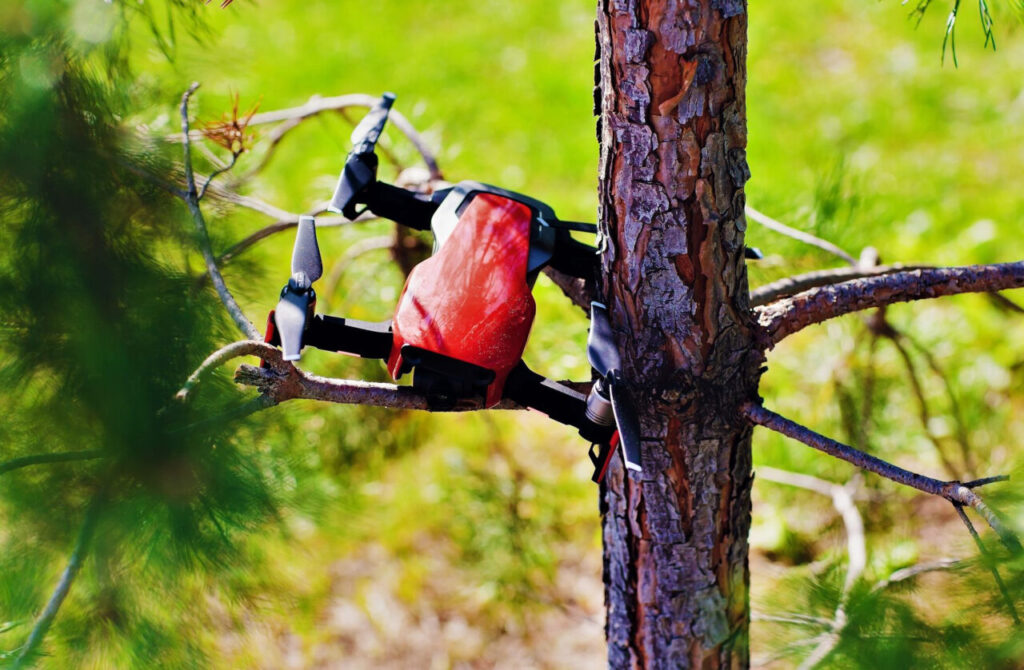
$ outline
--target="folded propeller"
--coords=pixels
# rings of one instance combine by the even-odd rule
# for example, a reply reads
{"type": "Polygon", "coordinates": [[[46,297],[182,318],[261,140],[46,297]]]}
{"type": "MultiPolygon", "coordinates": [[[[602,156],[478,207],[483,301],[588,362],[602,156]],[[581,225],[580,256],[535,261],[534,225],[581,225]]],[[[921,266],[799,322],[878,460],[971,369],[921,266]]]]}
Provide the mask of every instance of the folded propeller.
{"type": "Polygon", "coordinates": [[[599,399],[610,403],[627,467],[633,470],[641,471],[641,453],[640,449],[641,435],[637,408],[634,400],[623,380],[621,358],[615,343],[607,309],[603,304],[593,302],[591,306],[591,326],[588,338],[587,350],[589,362],[600,377],[595,384],[592,394],[596,393],[599,399]]]}
{"type": "Polygon", "coordinates": [[[317,241],[315,219],[311,216],[300,216],[291,261],[291,277],[281,293],[280,300],[275,310],[275,321],[285,360],[293,361],[299,359],[302,346],[302,336],[315,307],[316,295],[311,285],[324,274],[321,257],[317,241]]]}
{"type": "Polygon", "coordinates": [[[387,121],[390,110],[395,100],[395,95],[391,93],[384,93],[378,102],[353,130],[351,137],[353,147],[348,155],[333,196],[328,207],[330,211],[341,213],[348,219],[353,220],[358,216],[355,206],[357,197],[364,189],[375,181],[378,162],[374,149],[387,121]]]}

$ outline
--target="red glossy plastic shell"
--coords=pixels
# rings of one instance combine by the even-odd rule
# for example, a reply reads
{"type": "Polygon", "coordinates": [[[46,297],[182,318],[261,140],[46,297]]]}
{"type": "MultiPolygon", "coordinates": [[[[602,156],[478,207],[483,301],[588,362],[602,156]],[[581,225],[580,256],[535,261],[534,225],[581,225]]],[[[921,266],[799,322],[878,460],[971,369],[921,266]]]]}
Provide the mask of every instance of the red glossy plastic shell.
{"type": "Polygon", "coordinates": [[[462,213],[450,236],[437,253],[414,268],[408,278],[393,319],[394,345],[387,365],[391,375],[397,379],[402,365],[401,347],[408,344],[494,371],[496,376],[486,393],[486,406],[499,402],[507,375],[521,359],[535,314],[535,303],[526,278],[532,212],[525,204],[490,193],[482,193],[475,196],[462,213]]]}

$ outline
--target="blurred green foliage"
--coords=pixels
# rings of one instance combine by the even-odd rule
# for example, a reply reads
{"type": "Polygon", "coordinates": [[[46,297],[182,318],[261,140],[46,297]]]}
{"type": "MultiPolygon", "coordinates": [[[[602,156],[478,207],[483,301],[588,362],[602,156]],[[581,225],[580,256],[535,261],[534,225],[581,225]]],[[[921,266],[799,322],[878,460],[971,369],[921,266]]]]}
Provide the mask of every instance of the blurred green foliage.
{"type": "MultiPolygon", "coordinates": [[[[167,175],[178,148],[151,140],[178,132],[177,99],[192,80],[203,82],[192,108],[198,120],[218,119],[233,99],[268,110],[301,104],[314,95],[395,90],[400,108],[434,147],[448,179],[477,179],[535,195],[569,220],[595,217],[597,152],[592,108],[592,2],[253,2],[237,0],[226,9],[194,3],[21,0],[0,6],[0,291],[2,367],[0,461],[41,452],[100,451],[104,459],[27,468],[0,475],[0,648],[17,653],[67,558],[91,498],[104,500],[92,552],[44,647],[47,667],[302,667],[344,658],[424,664],[495,663],[510,638],[530,648],[536,665],[554,667],[557,648],[541,628],[570,604],[564,577],[585,575],[600,610],[599,518],[584,447],[574,433],[531,415],[439,416],[294,402],[229,425],[200,423],[242,400],[223,372],[202,384],[193,405],[178,408],[169,398],[206,352],[236,337],[211,293],[193,281],[202,264],[182,205],[123,167],[130,160],[167,175]]],[[[748,201],[763,212],[857,252],[873,244],[886,262],[962,264],[1024,258],[1018,222],[1024,161],[1024,37],[1009,8],[994,6],[999,51],[986,51],[982,29],[965,14],[959,20],[956,68],[940,63],[947,8],[933,5],[916,29],[902,4],[827,0],[812,6],[758,2],[750,6],[748,201]]],[[[819,430],[930,474],[944,473],[940,449],[962,468],[962,446],[972,455],[965,476],[1020,472],[1024,359],[1022,319],[977,295],[889,308],[887,319],[922,347],[907,346],[930,412],[924,423],[899,349],[852,317],[800,333],[771,353],[762,393],[770,406],[819,430]]],[[[945,556],[976,557],[977,551],[950,509],[868,476],[857,488],[868,539],[868,564],[848,603],[849,622],[826,666],[1014,666],[1022,654],[988,571],[969,565],[872,590],[899,569],[945,556]]],[[[754,611],[830,618],[840,600],[846,563],[843,525],[823,497],[768,482],[755,486],[752,574],[754,611]]],[[[293,212],[327,199],[347,146],[348,120],[323,114],[295,130],[245,191],[293,212]]],[[[585,318],[543,279],[527,362],[557,378],[585,378],[585,318]]],[[[387,319],[404,279],[382,250],[354,259],[337,295],[328,296],[332,312],[365,319],[387,319]]],[[[291,237],[271,237],[225,266],[225,278],[259,326],[285,278],[291,237]]],[[[768,254],[750,269],[752,285],[837,262],[823,253],[750,224],[748,241],[768,254]]],[[[845,483],[852,469],[773,434],[757,431],[754,461],[845,483]]],[[[753,653],[796,666],[825,628],[756,620],[753,653]]],[[[204,202],[217,252],[268,222],[255,213],[204,202]]],[[[320,374],[383,380],[378,364],[311,351],[303,366],[320,374]]],[[[320,240],[328,265],[357,240],[391,233],[387,223],[327,230],[320,240]]],[[[574,658],[601,663],[599,620],[563,631],[587,638],[574,658]]],[[[1019,529],[1024,505],[1005,493],[993,501],[1019,529]]],[[[413,162],[414,150],[395,132],[385,139],[404,164],[413,162]]],[[[1021,594],[1020,566],[1002,566],[1011,594],[1021,594]]],[[[259,162],[260,131],[252,155],[243,155],[236,173],[259,162]]]]}

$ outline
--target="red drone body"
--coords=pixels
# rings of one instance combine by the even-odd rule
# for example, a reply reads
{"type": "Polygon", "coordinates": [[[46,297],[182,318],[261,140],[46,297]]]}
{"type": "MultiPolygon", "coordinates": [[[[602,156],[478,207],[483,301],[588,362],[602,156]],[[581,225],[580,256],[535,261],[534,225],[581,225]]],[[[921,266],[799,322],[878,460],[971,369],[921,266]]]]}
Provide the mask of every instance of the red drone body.
{"type": "Polygon", "coordinates": [[[485,405],[489,407],[500,402],[507,376],[521,359],[534,318],[536,309],[527,275],[533,213],[526,204],[492,193],[477,193],[461,213],[454,228],[435,254],[415,267],[408,278],[392,321],[393,345],[388,362],[389,373],[397,380],[405,370],[403,351],[408,346],[474,365],[494,373],[494,379],[486,387],[485,405]]]}

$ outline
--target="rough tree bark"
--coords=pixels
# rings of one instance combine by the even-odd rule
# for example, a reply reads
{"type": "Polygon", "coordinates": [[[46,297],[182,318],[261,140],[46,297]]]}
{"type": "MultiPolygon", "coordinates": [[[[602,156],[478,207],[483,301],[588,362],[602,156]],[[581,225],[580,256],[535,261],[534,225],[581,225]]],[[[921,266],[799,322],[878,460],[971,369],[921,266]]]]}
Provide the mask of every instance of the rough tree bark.
{"type": "Polygon", "coordinates": [[[597,19],[599,135],[601,141],[600,192],[604,295],[609,305],[628,377],[642,409],[644,472],[627,474],[618,460],[602,496],[609,666],[615,668],[745,667],[748,663],[748,532],[750,523],[751,427],[739,416],[738,405],[756,394],[763,359],[750,307],[744,259],[744,184],[750,175],[745,158],[746,2],[742,0],[601,0],[597,19]]]}

